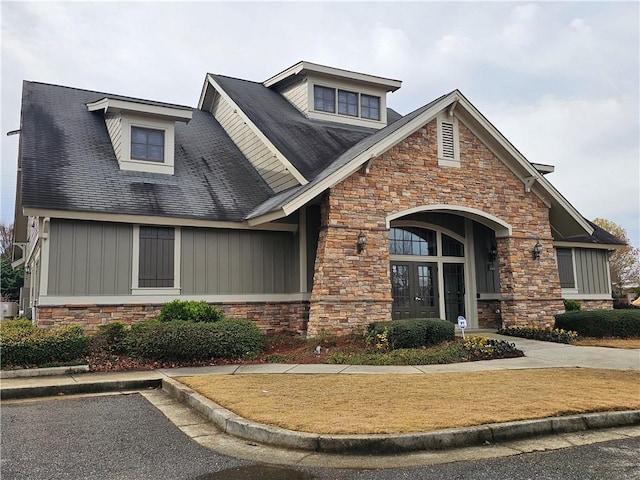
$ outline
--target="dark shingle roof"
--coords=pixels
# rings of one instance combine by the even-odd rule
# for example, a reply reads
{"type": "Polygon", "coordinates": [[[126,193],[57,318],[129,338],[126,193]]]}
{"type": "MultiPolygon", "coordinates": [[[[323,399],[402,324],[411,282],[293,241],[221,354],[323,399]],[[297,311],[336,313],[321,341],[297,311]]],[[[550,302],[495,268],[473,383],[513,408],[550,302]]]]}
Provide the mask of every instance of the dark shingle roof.
{"type": "Polygon", "coordinates": [[[215,80],[251,120],[307,180],[311,180],[346,150],[374,133],[376,129],[360,127],[341,123],[320,121],[307,118],[281,95],[260,83],[223,76],[210,74],[215,80]]]}
{"type": "Polygon", "coordinates": [[[576,237],[572,237],[566,241],[581,243],[599,244],[618,245],[626,245],[626,243],[594,223],[585,219],[594,229],[594,231],[591,235],[587,235],[576,237]]]}
{"type": "MultiPolygon", "coordinates": [[[[175,132],[175,168],[174,175],[120,171],[102,113],[88,111],[85,104],[104,98],[129,98],[96,92],[24,81],[22,111],[21,151],[22,165],[22,205],[26,207],[76,211],[241,221],[251,210],[272,196],[273,192],[241,153],[210,113],[193,109],[193,119],[187,124],[177,122],[175,132]]],[[[151,104],[170,106],[156,102],[147,102],[151,104]]]]}

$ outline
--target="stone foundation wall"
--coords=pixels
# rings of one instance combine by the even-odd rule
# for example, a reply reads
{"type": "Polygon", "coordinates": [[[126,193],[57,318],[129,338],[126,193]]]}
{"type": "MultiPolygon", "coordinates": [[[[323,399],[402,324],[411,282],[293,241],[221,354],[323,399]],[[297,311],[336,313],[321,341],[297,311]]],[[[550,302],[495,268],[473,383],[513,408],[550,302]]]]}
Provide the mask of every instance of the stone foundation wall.
{"type": "MultiPolygon", "coordinates": [[[[37,325],[46,328],[67,325],[79,325],[89,332],[97,331],[99,326],[117,320],[130,324],[157,318],[161,308],[162,304],[146,304],[142,305],[73,305],[49,307],[45,306],[37,307],[37,325]]],[[[305,333],[309,312],[309,302],[303,301],[295,302],[266,302],[213,304],[224,310],[226,315],[232,317],[245,318],[257,324],[262,331],[267,334],[287,332],[305,333]]]]}
{"type": "Polygon", "coordinates": [[[478,329],[498,329],[502,326],[501,303],[499,300],[477,300],[478,329]]]}
{"type": "Polygon", "coordinates": [[[590,310],[609,310],[613,309],[613,300],[577,300],[581,305],[581,310],[589,311],[590,310]]]}

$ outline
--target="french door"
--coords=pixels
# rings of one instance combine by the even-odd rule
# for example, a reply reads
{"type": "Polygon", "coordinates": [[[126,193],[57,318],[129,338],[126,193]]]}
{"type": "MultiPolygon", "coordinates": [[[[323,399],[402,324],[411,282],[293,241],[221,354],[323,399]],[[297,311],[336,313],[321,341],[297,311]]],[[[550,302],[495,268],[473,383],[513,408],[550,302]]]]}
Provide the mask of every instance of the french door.
{"type": "Polygon", "coordinates": [[[391,262],[391,278],[393,302],[392,319],[410,318],[440,318],[439,306],[437,263],[400,262],[391,262]]]}

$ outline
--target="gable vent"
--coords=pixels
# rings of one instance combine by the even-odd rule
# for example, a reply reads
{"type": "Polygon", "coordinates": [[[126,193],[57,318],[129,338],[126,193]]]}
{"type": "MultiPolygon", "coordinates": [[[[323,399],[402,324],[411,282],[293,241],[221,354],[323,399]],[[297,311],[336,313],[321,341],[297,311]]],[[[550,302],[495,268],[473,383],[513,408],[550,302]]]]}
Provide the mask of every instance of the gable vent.
{"type": "Polygon", "coordinates": [[[441,125],[442,137],[442,150],[441,154],[443,158],[451,159],[455,159],[454,140],[454,127],[453,123],[443,121],[441,125]]]}

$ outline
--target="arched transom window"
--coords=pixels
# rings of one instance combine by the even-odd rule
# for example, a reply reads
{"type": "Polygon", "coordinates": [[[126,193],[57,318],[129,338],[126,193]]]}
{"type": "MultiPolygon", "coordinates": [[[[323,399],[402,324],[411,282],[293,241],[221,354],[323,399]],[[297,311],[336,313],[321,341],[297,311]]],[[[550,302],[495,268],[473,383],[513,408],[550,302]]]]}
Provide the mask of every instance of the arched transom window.
{"type": "Polygon", "coordinates": [[[394,227],[390,229],[389,238],[389,253],[392,255],[437,256],[464,257],[464,245],[459,241],[443,233],[441,236],[441,246],[442,252],[438,252],[437,234],[434,230],[416,227],[394,227]]]}

